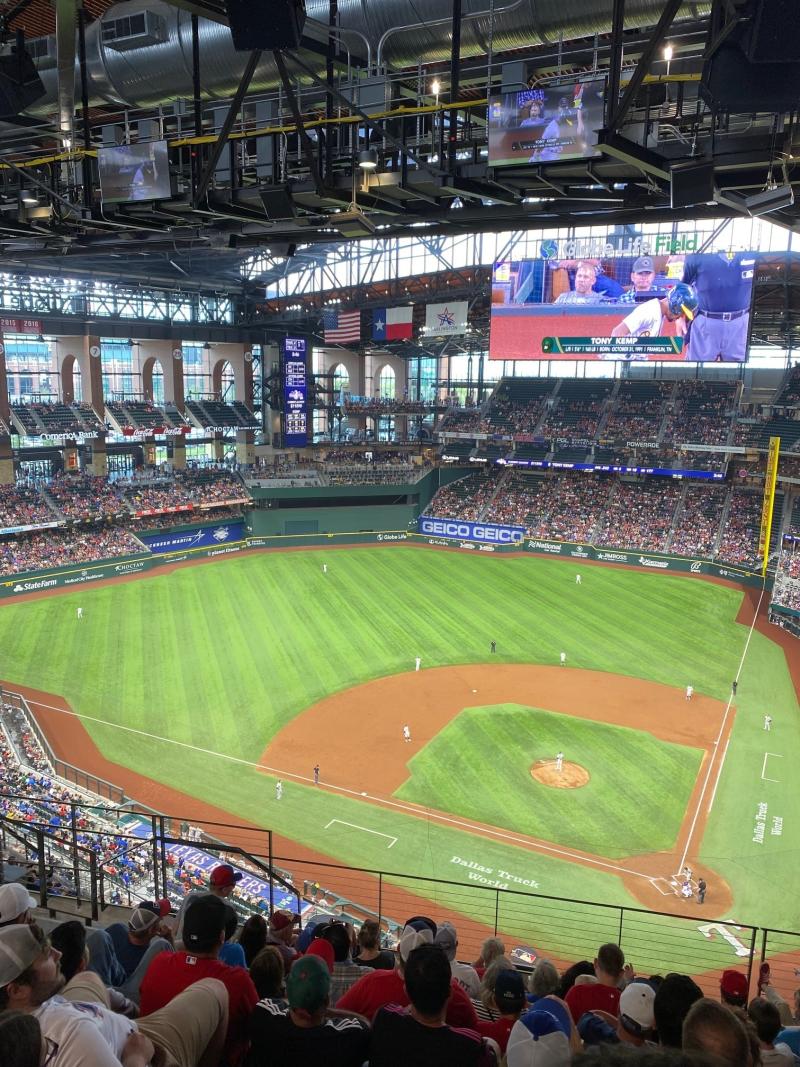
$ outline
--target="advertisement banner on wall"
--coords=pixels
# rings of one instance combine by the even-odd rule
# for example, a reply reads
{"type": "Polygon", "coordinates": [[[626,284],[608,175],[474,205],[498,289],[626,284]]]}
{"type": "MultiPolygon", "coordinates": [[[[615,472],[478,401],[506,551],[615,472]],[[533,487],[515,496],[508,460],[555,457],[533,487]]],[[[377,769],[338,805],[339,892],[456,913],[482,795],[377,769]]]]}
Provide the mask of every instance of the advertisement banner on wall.
{"type": "Polygon", "coordinates": [[[474,522],[451,518],[420,516],[418,523],[418,532],[423,535],[435,537],[449,538],[482,544],[501,545],[520,544],[525,536],[525,526],[508,526],[474,522]]]}
{"type": "Polygon", "coordinates": [[[211,526],[207,526],[194,530],[183,530],[179,532],[154,533],[142,535],[141,539],[152,553],[158,554],[202,548],[207,548],[241,541],[244,537],[244,522],[233,522],[211,526]]]}

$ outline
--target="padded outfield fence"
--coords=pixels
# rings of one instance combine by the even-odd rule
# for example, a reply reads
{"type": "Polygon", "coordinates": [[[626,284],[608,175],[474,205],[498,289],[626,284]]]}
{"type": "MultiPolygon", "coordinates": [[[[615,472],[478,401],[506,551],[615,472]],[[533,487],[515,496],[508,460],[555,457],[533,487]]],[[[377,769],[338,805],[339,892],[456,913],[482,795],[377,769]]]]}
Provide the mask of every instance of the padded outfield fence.
{"type": "Polygon", "coordinates": [[[265,536],[248,536],[201,547],[134,555],[81,566],[70,566],[22,574],[0,582],[0,599],[33,593],[76,588],[101,580],[125,578],[148,573],[160,567],[224,557],[255,549],[281,550],[302,548],[313,549],[365,545],[379,545],[403,543],[487,553],[523,552],[569,559],[577,563],[591,561],[607,564],[639,567],[657,572],[721,578],[743,585],[760,588],[763,583],[762,575],[735,566],[699,559],[632,549],[600,548],[585,544],[527,537],[515,544],[488,544],[456,537],[436,536],[404,530],[387,530],[378,532],[320,533],[265,536]]]}

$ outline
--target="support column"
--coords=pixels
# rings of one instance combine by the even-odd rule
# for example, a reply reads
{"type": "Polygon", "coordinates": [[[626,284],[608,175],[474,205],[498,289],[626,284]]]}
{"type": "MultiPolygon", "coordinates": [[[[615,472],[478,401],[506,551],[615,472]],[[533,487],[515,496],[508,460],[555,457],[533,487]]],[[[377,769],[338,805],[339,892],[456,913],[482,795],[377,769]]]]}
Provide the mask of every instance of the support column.
{"type": "Polygon", "coordinates": [[[82,338],[84,359],[80,361],[81,365],[84,400],[91,404],[99,419],[103,422],[104,418],[105,405],[103,391],[101,345],[99,335],[90,335],[82,338]]]}
{"type": "Polygon", "coordinates": [[[184,470],[186,467],[186,450],[184,436],[168,438],[168,456],[172,464],[173,470],[184,470]]]}
{"type": "Polygon", "coordinates": [[[254,432],[245,430],[237,430],[236,435],[236,461],[241,465],[253,466],[255,462],[255,455],[254,432]]]}
{"type": "Polygon", "coordinates": [[[15,477],[11,439],[9,435],[4,434],[0,436],[0,484],[5,485],[13,485],[15,481],[15,477]]]}
{"type": "Polygon", "coordinates": [[[89,442],[92,450],[91,473],[96,476],[106,477],[108,471],[108,461],[106,447],[106,441],[104,436],[99,436],[94,438],[89,442]]]}

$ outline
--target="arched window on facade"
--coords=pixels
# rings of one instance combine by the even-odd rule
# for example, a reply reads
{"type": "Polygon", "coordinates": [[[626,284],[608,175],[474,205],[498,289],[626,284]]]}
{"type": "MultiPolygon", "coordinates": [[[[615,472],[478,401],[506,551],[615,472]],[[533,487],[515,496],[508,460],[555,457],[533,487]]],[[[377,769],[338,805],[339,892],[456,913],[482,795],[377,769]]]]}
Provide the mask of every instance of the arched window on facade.
{"type": "Polygon", "coordinates": [[[387,365],[381,368],[378,383],[378,394],[381,399],[394,399],[396,396],[396,377],[394,369],[391,366],[387,365]]]}

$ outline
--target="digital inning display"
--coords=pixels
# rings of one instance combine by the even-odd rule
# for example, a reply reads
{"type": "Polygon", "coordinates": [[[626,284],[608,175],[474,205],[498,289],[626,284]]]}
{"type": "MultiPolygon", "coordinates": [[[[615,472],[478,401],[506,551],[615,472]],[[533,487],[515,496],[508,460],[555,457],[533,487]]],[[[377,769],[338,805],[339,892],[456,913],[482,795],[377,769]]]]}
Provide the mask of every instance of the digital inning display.
{"type": "Polygon", "coordinates": [[[308,343],[306,338],[294,337],[286,337],[282,345],[283,363],[283,396],[284,404],[283,429],[284,447],[295,448],[306,448],[308,440],[308,343]]]}

